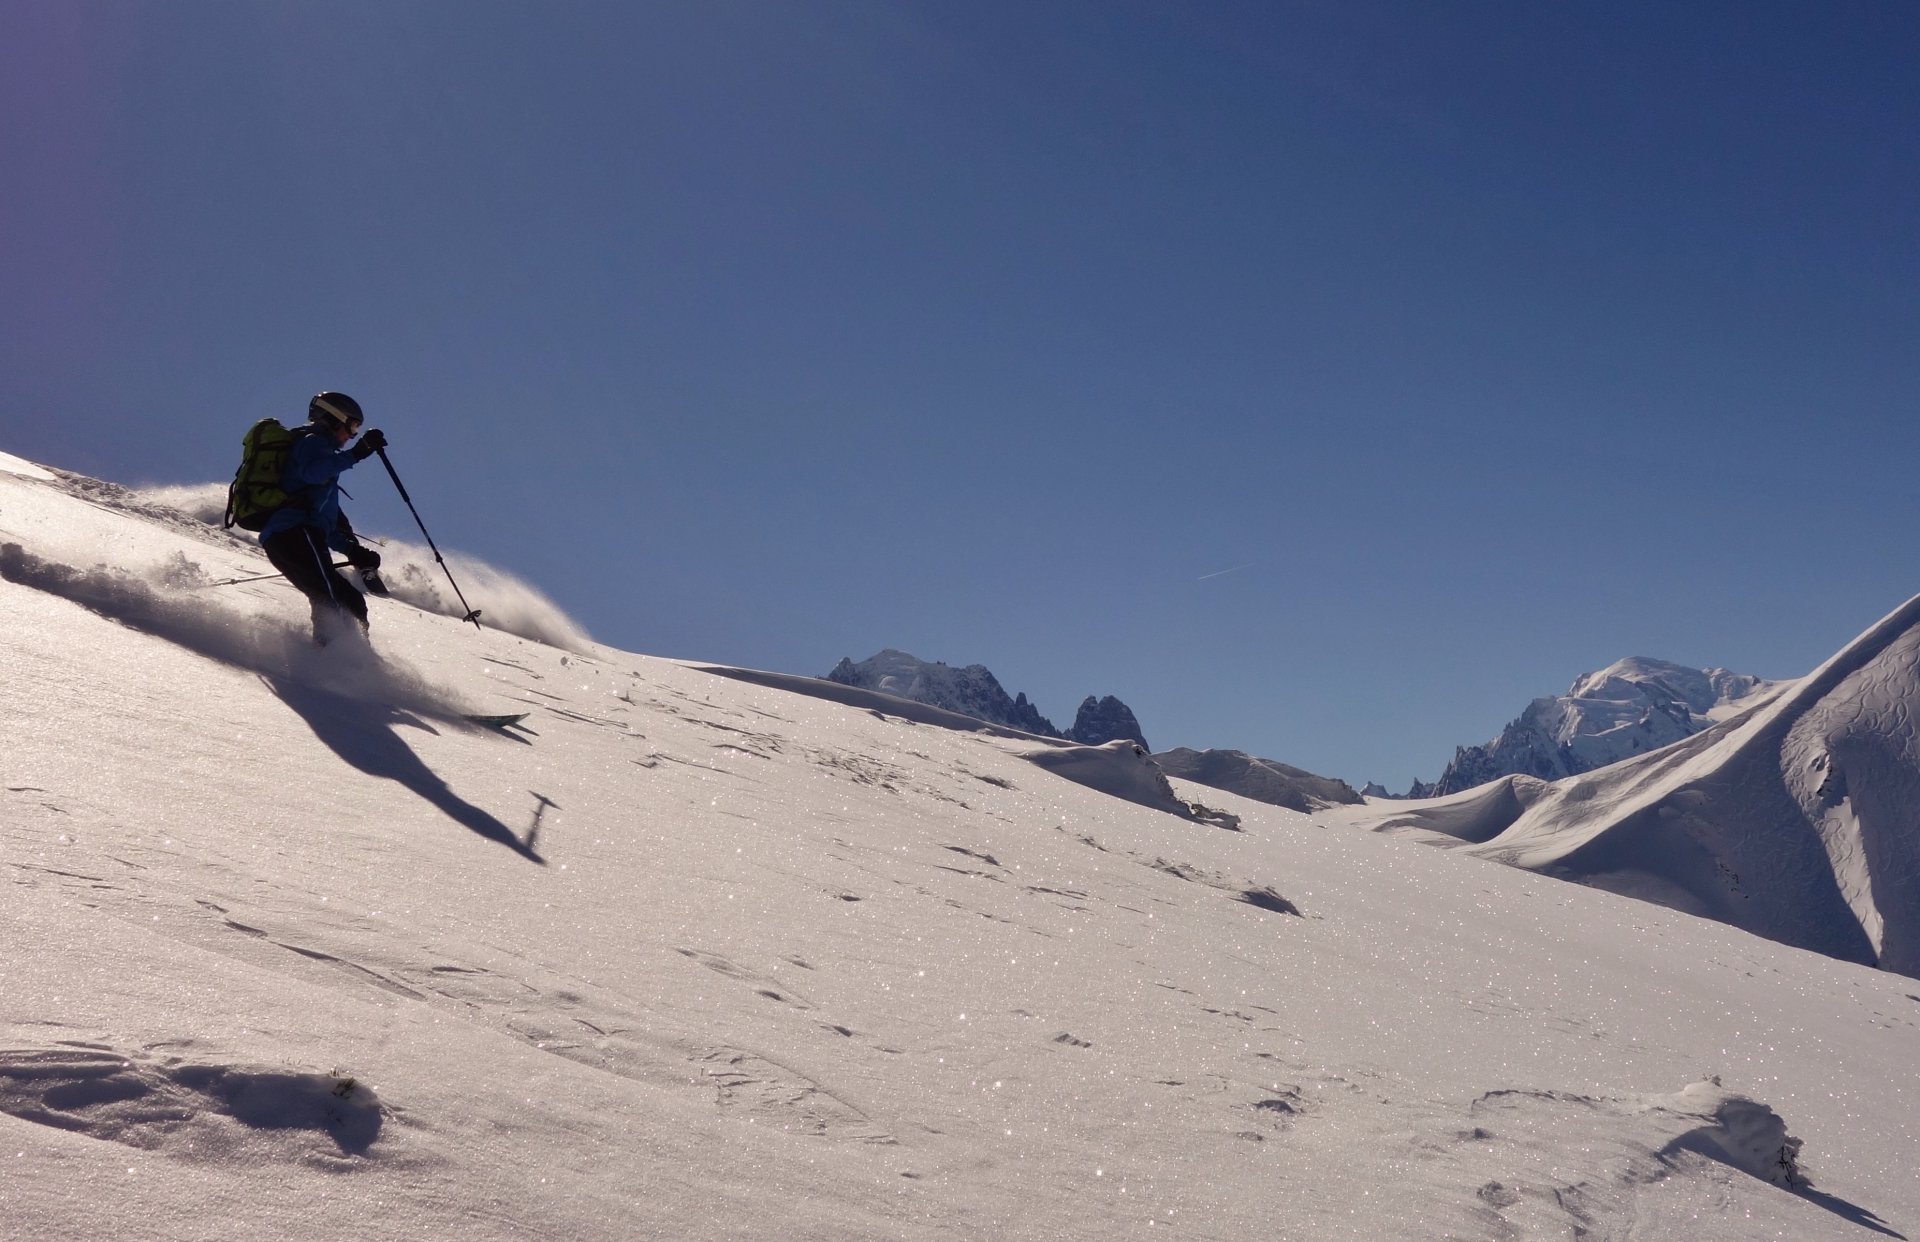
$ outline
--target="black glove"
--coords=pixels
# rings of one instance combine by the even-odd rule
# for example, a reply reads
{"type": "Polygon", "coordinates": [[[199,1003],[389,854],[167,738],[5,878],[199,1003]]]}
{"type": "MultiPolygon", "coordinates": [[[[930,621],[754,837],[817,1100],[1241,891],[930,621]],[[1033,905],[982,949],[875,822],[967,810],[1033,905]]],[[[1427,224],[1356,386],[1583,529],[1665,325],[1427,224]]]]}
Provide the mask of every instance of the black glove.
{"type": "Polygon", "coordinates": [[[382,558],[378,552],[364,545],[356,543],[344,553],[349,564],[361,570],[370,570],[379,568],[382,558]]]}
{"type": "Polygon", "coordinates": [[[368,567],[360,570],[362,583],[368,593],[378,596],[385,597],[389,595],[389,591],[383,580],[374,568],[368,567]]]}
{"type": "Polygon", "coordinates": [[[363,461],[386,447],[387,441],[382,431],[376,428],[365,431],[350,452],[354,462],[363,461]]]}

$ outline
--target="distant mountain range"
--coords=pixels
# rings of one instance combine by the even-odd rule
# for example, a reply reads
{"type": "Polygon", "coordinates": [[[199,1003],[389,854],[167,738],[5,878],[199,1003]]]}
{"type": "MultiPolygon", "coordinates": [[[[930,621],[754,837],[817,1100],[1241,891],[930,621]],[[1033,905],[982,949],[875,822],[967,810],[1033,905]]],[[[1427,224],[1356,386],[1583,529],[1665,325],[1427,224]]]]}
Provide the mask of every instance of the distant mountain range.
{"type": "Polygon", "coordinates": [[[1088,696],[1079,707],[1072,730],[1061,731],[1021,693],[1011,696],[988,669],[978,664],[957,668],[941,662],[923,660],[903,651],[888,648],[859,663],[844,657],[824,679],[847,686],[885,693],[1027,732],[1097,746],[1116,740],[1129,739],[1150,752],[1140,725],[1131,708],[1113,696],[1088,696]]]}
{"type": "MultiPolygon", "coordinates": [[[[939,662],[929,662],[897,649],[887,649],[860,663],[844,658],[825,676],[828,681],[859,689],[875,691],[1031,733],[1096,746],[1126,738],[1151,753],[1134,712],[1118,698],[1089,696],[1080,704],[1072,730],[1060,731],[1021,693],[1010,696],[994,675],[978,663],[958,668],[939,662]]],[[[1151,755],[1154,762],[1168,775],[1305,813],[1325,806],[1359,804],[1362,796],[1344,782],[1319,776],[1277,761],[1250,756],[1240,751],[1176,749],[1151,755]]]]}
{"type": "Polygon", "coordinates": [[[1484,745],[1460,747],[1440,778],[1431,784],[1416,782],[1407,796],[1413,798],[1445,796],[1515,774],[1551,781],[1588,772],[1668,745],[1698,733],[1752,705],[1757,696],[1781,684],[1721,669],[1694,669],[1661,660],[1633,656],[1577,679],[1564,696],[1537,698],[1495,738],[1484,745]]]}
{"type": "Polygon", "coordinates": [[[1920,797],[1920,600],[1909,601],[1802,680],[1773,683],[1632,660],[1575,683],[1573,704],[1639,704],[1633,711],[1596,710],[1581,718],[1602,725],[1575,736],[1595,740],[1567,747],[1576,756],[1630,754],[1616,763],[1550,782],[1516,773],[1450,796],[1410,802],[1377,802],[1327,815],[1377,830],[1408,831],[1506,863],[1658,903],[1830,956],[1920,977],[1920,835],[1914,824],[1920,797]],[[1631,754],[1661,731],[1670,734],[1727,716],[1652,753],[1631,754]]]}

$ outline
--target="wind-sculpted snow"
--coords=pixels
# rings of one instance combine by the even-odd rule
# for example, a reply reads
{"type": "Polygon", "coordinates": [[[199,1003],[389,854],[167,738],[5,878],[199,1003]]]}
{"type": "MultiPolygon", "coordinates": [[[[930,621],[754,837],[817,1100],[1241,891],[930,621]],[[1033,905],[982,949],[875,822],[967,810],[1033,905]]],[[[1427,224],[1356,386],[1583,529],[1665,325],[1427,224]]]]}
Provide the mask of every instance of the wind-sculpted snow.
{"type": "Polygon", "coordinates": [[[1042,769],[1113,797],[1229,829],[1237,829],[1239,817],[1179,798],[1166,775],[1138,743],[1123,739],[1100,746],[1059,746],[1028,751],[1024,757],[1042,769]]]}
{"type": "Polygon", "coordinates": [[[1920,686],[1920,597],[1898,609],[1803,680],[1743,715],[1653,753],[1551,784],[1514,776],[1452,797],[1344,812],[1345,820],[1374,828],[1422,830],[1460,839],[1483,856],[1715,918],[1787,944],[1920,977],[1920,735],[1915,726],[1920,686]]]}
{"type": "Polygon", "coordinates": [[[348,1169],[373,1146],[383,1126],[379,1096],[368,1086],[341,1072],[292,1072],[277,1068],[199,1064],[172,1057],[157,1060],[78,1042],[46,1048],[0,1049],[0,1112],[27,1122],[187,1160],[243,1162],[298,1160],[326,1169],[348,1169]]]}
{"type": "Polygon", "coordinates": [[[1170,774],[1259,801],[1305,813],[1333,805],[1359,804],[1361,797],[1345,782],[1318,776],[1284,763],[1253,757],[1236,750],[1179,748],[1154,754],[1154,762],[1170,774]]]}

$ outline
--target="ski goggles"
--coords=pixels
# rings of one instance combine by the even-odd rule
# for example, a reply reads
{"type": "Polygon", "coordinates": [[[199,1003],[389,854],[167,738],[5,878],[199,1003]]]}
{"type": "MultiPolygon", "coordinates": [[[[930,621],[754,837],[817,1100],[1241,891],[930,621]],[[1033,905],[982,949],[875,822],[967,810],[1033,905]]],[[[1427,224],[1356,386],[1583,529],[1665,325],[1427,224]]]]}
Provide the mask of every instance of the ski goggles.
{"type": "Polygon", "coordinates": [[[322,398],[315,398],[313,405],[323,412],[335,423],[346,428],[350,435],[357,435],[361,429],[362,419],[347,412],[322,398]]]}

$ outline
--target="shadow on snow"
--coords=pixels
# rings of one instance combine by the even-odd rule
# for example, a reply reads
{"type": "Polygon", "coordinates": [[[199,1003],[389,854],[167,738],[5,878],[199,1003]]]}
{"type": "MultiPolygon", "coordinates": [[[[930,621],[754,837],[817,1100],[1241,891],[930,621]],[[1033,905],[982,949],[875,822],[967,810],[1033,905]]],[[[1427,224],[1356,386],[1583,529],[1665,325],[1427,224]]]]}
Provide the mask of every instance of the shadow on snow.
{"type": "Polygon", "coordinates": [[[395,781],[477,835],[511,849],[531,861],[545,866],[545,860],[533,849],[532,832],[525,842],[494,815],[460,797],[418,757],[397,732],[397,726],[406,725],[433,731],[433,726],[415,715],[394,708],[366,703],[284,680],[263,678],[276,696],[304,720],[318,738],[347,764],[371,776],[395,781]]]}

